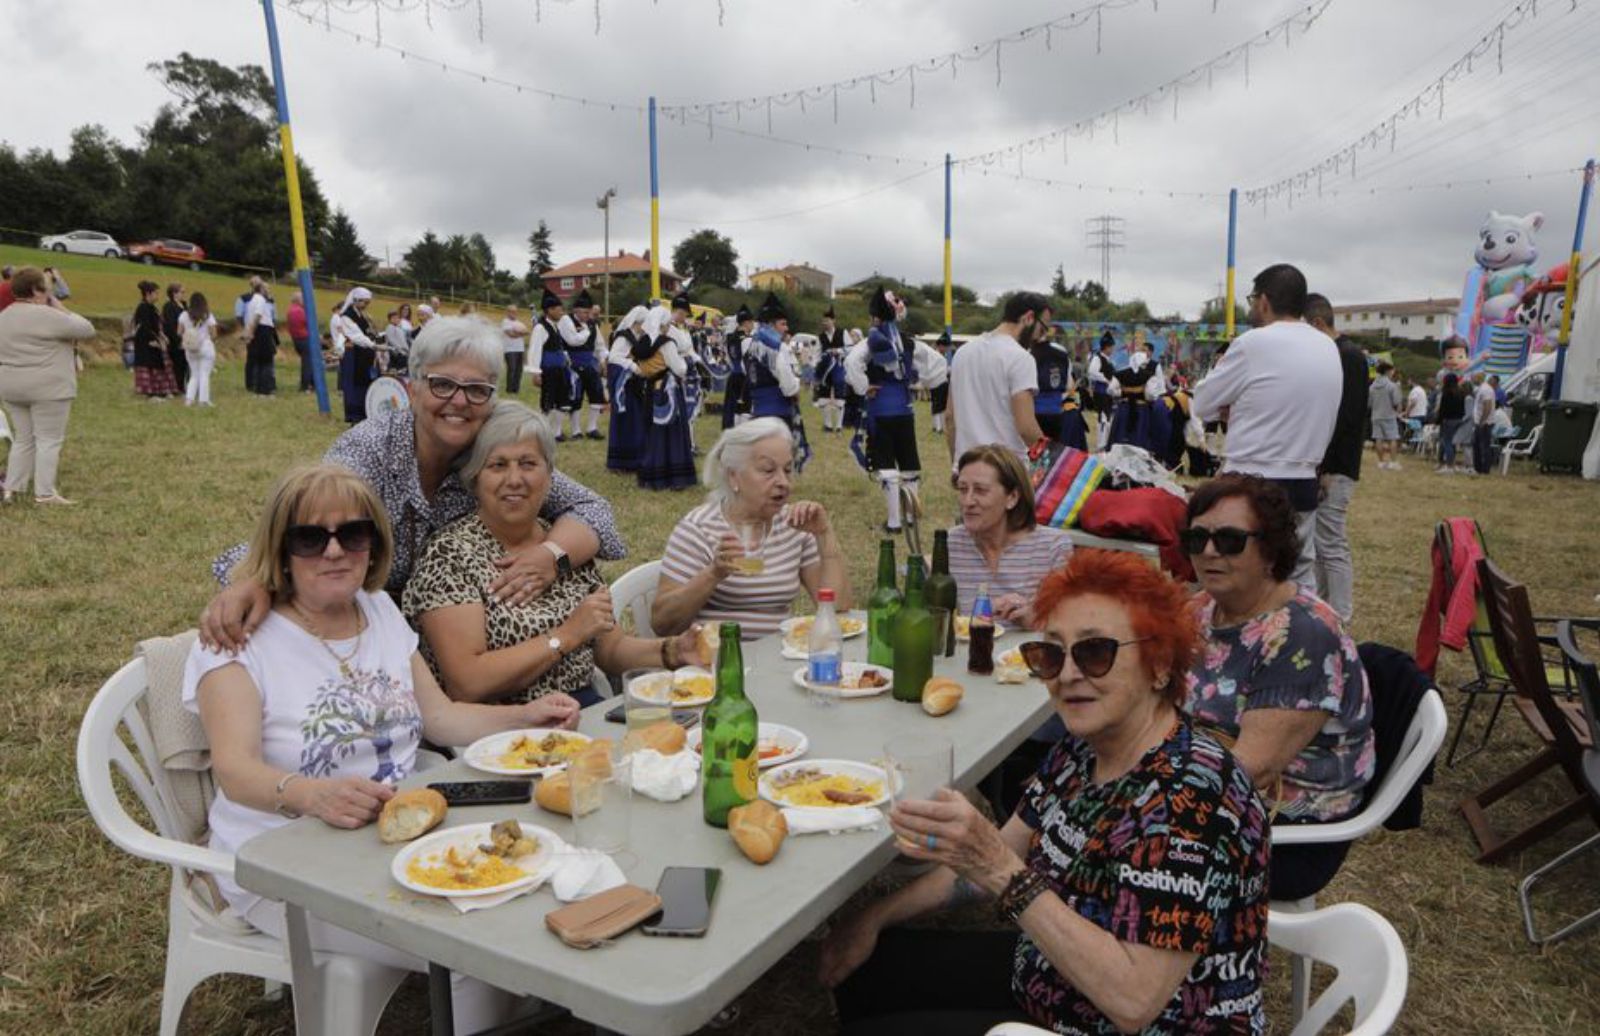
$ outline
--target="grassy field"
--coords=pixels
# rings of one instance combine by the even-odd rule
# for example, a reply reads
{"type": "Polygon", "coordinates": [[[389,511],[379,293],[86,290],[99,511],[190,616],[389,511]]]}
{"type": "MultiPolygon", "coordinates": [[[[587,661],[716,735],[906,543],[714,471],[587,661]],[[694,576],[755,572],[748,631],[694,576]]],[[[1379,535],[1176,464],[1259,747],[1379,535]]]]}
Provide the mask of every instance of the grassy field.
{"type": "MultiPolygon", "coordinates": [[[[189,292],[204,292],[219,322],[231,323],[234,299],[246,289],[247,272],[238,275],[189,270],[181,267],[135,263],[122,259],[59,253],[12,245],[0,245],[0,265],[53,266],[63,271],[72,293],[67,306],[89,318],[120,318],[132,312],[139,301],[137,282],[148,279],[160,285],[163,293],[170,282],[182,283],[189,292]]],[[[345,291],[317,288],[316,293],[319,319],[324,325],[334,306],[343,300],[345,291]]],[[[419,302],[376,294],[371,309],[381,322],[387,310],[404,301],[419,302]]],[[[272,290],[281,312],[286,311],[290,294],[298,287],[285,281],[272,290]]]]}
{"type": "MultiPolygon", "coordinates": [[[[240,363],[226,360],[218,370],[213,411],[138,401],[119,365],[104,359],[89,367],[72,419],[60,487],[82,505],[70,510],[13,505],[0,516],[0,860],[0,1032],[153,1033],[163,975],[167,871],[119,853],[99,833],[81,805],[73,774],[74,741],[81,714],[98,685],[128,657],[140,637],[187,628],[213,591],[206,564],[220,549],[244,538],[270,481],[288,464],[317,456],[343,427],[318,418],[304,395],[262,400],[244,396],[240,363]]],[[[1357,845],[1323,902],[1354,900],[1374,906],[1397,926],[1411,956],[1411,995],[1399,1031],[1421,1034],[1589,1034],[1600,1030],[1600,986],[1594,933],[1540,954],[1522,936],[1514,892],[1520,876],[1589,832],[1582,823],[1503,867],[1479,867],[1453,803],[1529,756],[1533,743],[1515,716],[1506,717],[1489,752],[1440,775],[1430,790],[1424,830],[1372,837],[1357,845]]],[[[1600,508],[1600,486],[1566,478],[1437,477],[1420,461],[1400,473],[1369,470],[1355,499],[1351,522],[1358,566],[1356,637],[1410,646],[1428,586],[1428,542],[1435,520],[1468,513],[1482,520],[1495,558],[1531,585],[1536,612],[1600,612],[1600,556],[1589,520],[1600,508]]],[[[801,493],[825,502],[837,517],[858,588],[869,583],[881,498],[848,458],[843,437],[818,435],[818,459],[802,479],[801,493]]],[[[815,946],[804,943],[744,998],[740,1022],[724,1032],[803,1033],[828,1030],[828,1000],[813,980],[815,946]]],[[[603,443],[585,443],[563,450],[557,465],[610,497],[620,513],[636,561],[658,556],[671,526],[698,494],[648,494],[603,469],[603,443]]],[[[191,1003],[188,1033],[286,1034],[294,1029],[287,1005],[261,1002],[259,982],[228,976],[208,982],[191,1003]]],[[[1570,871],[1551,892],[1574,912],[1600,905],[1600,865],[1570,871]]],[[[421,986],[411,982],[391,1010],[383,1032],[423,1032],[421,986]]],[[[952,515],[951,491],[934,480],[926,493],[935,516],[952,515]]],[[[1512,815],[1526,816],[1554,794],[1546,784],[1512,815]]],[[[1461,678],[1466,671],[1460,659],[1447,655],[1441,683],[1461,678]]],[[[1281,1006],[1288,968],[1277,968],[1271,980],[1273,1002],[1281,1006]]],[[[925,459],[943,458],[943,446],[924,430],[925,459]]],[[[95,281],[86,273],[72,282],[87,294],[95,281]]],[[[708,420],[698,430],[702,444],[714,435],[708,420]]]]}

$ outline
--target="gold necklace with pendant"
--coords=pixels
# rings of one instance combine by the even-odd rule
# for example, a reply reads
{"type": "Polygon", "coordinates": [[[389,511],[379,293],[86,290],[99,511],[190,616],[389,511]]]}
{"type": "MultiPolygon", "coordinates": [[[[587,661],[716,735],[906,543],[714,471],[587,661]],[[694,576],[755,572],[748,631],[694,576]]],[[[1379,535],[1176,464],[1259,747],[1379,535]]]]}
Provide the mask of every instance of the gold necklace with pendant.
{"type": "Polygon", "coordinates": [[[316,623],[292,598],[288,605],[299,617],[304,627],[311,633],[336,661],[341,677],[347,679],[351,678],[353,674],[350,664],[359,653],[362,634],[364,630],[364,618],[358,605],[356,609],[357,630],[353,647],[347,655],[340,655],[321,634],[316,623]]]}

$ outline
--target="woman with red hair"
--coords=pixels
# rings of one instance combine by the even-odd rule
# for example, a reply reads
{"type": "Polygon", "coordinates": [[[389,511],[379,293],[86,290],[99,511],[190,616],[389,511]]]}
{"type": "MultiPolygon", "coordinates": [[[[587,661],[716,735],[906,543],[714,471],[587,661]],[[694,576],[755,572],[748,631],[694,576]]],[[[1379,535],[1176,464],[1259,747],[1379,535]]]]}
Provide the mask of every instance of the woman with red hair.
{"type": "Polygon", "coordinates": [[[1186,1034],[1263,1031],[1261,972],[1266,946],[1268,840],[1264,809],[1249,777],[1221,744],[1195,729],[1179,707],[1199,641],[1182,588],[1139,558],[1083,549],[1041,584],[1033,608],[1044,638],[1022,645],[1032,675],[1043,681],[1068,734],[1046,758],[1015,812],[999,830],[958,793],[941,789],[932,800],[897,802],[889,818],[905,855],[941,866],[837,925],[822,951],[821,979],[835,989],[845,1032],[972,1033],[1001,1021],[1022,1018],[1060,1033],[1128,1032],[1186,1034]],[[913,918],[980,898],[994,898],[1001,921],[1022,932],[906,931],[893,928],[913,918]]]}

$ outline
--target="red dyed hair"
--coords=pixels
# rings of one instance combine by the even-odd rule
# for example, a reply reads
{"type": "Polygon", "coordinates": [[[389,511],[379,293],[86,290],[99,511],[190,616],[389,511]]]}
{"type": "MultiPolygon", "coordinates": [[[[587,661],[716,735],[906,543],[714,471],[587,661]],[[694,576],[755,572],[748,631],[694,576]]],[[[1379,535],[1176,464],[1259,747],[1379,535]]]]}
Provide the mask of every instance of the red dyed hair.
{"type": "Polygon", "coordinates": [[[1169,674],[1165,685],[1158,689],[1165,700],[1179,706],[1187,695],[1187,675],[1199,646],[1199,634],[1185,589],[1143,558],[1127,552],[1090,549],[1074,550],[1066,564],[1048,575],[1038,588],[1033,607],[1035,621],[1041,624],[1065,601],[1087,595],[1100,595],[1119,601],[1126,609],[1143,660],[1152,675],[1165,671],[1169,674]]]}

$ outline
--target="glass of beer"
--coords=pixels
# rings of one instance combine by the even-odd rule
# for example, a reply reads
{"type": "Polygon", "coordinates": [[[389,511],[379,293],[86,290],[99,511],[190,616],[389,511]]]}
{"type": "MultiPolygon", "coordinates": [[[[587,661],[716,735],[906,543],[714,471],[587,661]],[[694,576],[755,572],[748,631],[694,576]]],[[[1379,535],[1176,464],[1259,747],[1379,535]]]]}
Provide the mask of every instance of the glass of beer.
{"type": "Polygon", "coordinates": [[[659,668],[641,668],[626,671],[623,678],[626,731],[623,742],[623,753],[631,754],[637,746],[637,733],[654,724],[672,720],[671,694],[673,671],[659,668]]]}
{"type": "Polygon", "coordinates": [[[764,572],[765,563],[763,554],[765,541],[771,523],[765,522],[737,522],[732,525],[743,552],[742,556],[736,559],[733,566],[735,571],[744,575],[758,575],[764,572]]]}
{"type": "MultiPolygon", "coordinates": [[[[921,734],[906,734],[893,737],[884,744],[884,766],[889,778],[888,791],[894,802],[913,800],[932,800],[939,789],[949,787],[953,782],[953,744],[948,738],[921,734]]],[[[897,837],[903,849],[905,842],[897,837]]]]}

